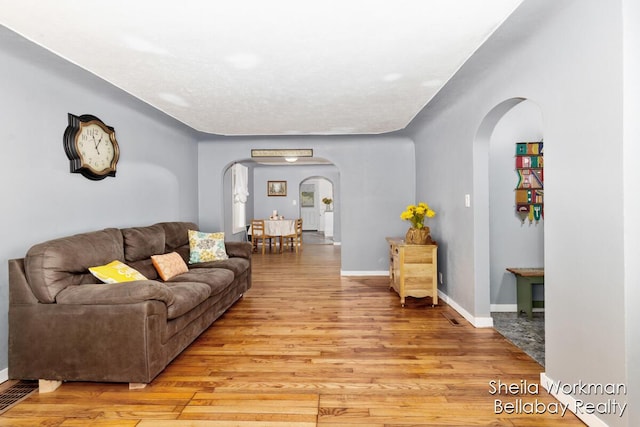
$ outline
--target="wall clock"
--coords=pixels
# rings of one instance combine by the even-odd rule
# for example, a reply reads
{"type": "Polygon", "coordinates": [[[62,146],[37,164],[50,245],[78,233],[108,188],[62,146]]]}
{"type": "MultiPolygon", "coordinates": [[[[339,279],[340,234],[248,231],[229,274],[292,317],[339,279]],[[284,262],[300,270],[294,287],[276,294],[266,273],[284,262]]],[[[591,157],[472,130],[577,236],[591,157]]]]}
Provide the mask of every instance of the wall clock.
{"type": "Polygon", "coordinates": [[[101,180],[108,176],[116,177],[116,167],[119,157],[119,147],[115,135],[114,128],[106,125],[98,118],[92,115],[75,116],[69,112],[68,117],[68,125],[64,133],[64,146],[66,154],[70,161],[70,172],[79,173],[91,180],[101,180]]]}

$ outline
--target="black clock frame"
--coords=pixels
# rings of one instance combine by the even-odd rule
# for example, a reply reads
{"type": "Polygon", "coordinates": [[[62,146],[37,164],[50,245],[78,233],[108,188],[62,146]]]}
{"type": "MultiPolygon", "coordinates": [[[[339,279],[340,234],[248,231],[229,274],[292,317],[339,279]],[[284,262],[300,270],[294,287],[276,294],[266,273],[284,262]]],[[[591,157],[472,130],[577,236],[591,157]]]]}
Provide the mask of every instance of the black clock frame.
{"type": "Polygon", "coordinates": [[[107,125],[97,117],[92,115],[86,114],[79,116],[68,113],[68,125],[64,133],[63,139],[65,152],[70,161],[70,173],[79,173],[91,180],[101,180],[109,176],[116,177],[116,167],[119,157],[119,147],[115,135],[115,131],[113,127],[107,125]],[[114,149],[114,156],[109,168],[104,171],[96,171],[90,166],[84,163],[78,149],[77,140],[83,124],[89,124],[91,123],[98,125],[108,134],[114,149]]]}

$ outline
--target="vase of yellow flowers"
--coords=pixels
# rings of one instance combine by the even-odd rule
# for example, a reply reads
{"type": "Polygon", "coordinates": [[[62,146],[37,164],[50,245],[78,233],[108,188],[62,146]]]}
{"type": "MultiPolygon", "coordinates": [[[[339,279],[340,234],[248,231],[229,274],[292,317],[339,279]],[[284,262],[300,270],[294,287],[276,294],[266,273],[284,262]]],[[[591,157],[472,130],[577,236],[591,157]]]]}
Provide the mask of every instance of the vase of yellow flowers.
{"type": "Polygon", "coordinates": [[[401,215],[401,219],[410,221],[411,225],[405,237],[405,243],[410,244],[417,244],[422,245],[434,243],[430,235],[430,230],[428,226],[425,226],[425,222],[426,218],[431,218],[435,216],[435,211],[430,208],[426,203],[421,202],[416,205],[409,205],[401,215]]]}
{"type": "Polygon", "coordinates": [[[325,211],[331,211],[331,204],[333,200],[331,198],[325,197],[322,200],[322,201],[325,205],[325,211]]]}

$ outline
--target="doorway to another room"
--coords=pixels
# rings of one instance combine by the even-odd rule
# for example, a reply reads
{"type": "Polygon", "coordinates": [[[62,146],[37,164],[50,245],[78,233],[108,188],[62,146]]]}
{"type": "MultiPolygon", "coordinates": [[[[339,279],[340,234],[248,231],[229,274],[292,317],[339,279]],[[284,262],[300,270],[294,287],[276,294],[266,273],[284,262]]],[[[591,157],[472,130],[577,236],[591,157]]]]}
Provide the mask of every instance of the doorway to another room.
{"type": "MultiPolygon", "coordinates": [[[[483,294],[489,298],[490,310],[494,328],[544,367],[545,361],[545,322],[544,309],[534,309],[531,317],[519,312],[518,293],[515,276],[506,268],[544,268],[544,222],[542,214],[543,122],[542,111],[536,103],[528,99],[514,98],[497,105],[485,118],[479,130],[476,140],[477,168],[486,171],[487,180],[483,182],[482,193],[486,194],[487,227],[485,236],[484,259],[487,263],[484,277],[489,279],[483,294]],[[526,151],[522,154],[519,149],[530,146],[536,148],[534,155],[526,151]],[[539,177],[538,184],[528,183],[528,177],[539,177]],[[521,192],[532,195],[521,200],[521,192]],[[517,162],[520,155],[527,164],[517,162]],[[539,209],[540,215],[535,215],[533,208],[539,209]],[[533,162],[534,157],[540,161],[533,162]]],[[[544,285],[533,284],[530,304],[536,307],[536,302],[544,307],[544,285]]]]}
{"type": "Polygon", "coordinates": [[[300,216],[303,221],[303,244],[334,244],[334,214],[333,210],[334,192],[333,183],[325,177],[312,177],[306,179],[300,183],[299,191],[300,209],[300,216]]]}

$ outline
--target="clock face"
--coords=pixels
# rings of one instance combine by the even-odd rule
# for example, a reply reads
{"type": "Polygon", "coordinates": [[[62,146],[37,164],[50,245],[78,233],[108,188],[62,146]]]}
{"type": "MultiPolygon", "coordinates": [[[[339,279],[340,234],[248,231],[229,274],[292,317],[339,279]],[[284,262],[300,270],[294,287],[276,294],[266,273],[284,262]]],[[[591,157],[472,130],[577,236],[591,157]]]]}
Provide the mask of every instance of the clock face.
{"type": "Polygon", "coordinates": [[[70,161],[71,173],[79,173],[92,180],[101,180],[108,176],[114,177],[116,173],[116,167],[119,157],[119,148],[115,136],[115,132],[113,128],[104,124],[101,120],[91,115],[76,116],[69,113],[69,123],[64,135],[64,145],[66,154],[70,161]]]}
{"type": "Polygon", "coordinates": [[[114,145],[111,140],[110,134],[98,124],[89,122],[91,123],[81,125],[81,129],[77,137],[77,141],[78,151],[84,165],[92,169],[96,173],[101,173],[106,170],[111,168],[115,155],[114,145]]]}

